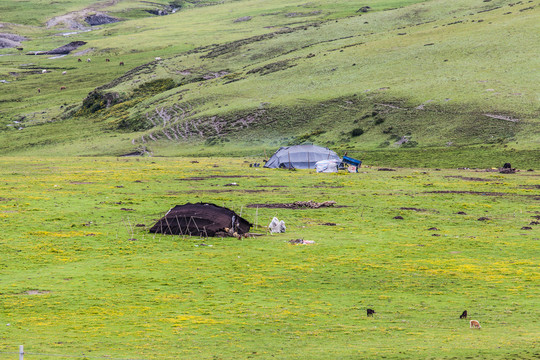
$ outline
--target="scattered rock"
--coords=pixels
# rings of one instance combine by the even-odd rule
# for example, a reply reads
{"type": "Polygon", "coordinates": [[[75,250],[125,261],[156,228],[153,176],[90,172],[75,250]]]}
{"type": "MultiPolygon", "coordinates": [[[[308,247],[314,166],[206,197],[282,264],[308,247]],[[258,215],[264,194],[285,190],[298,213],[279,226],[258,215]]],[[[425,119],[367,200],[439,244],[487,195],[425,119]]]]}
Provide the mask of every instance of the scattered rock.
{"type": "Polygon", "coordinates": [[[532,230],[532,228],[528,226],[524,226],[520,229],[523,230],[532,230]]]}
{"type": "Polygon", "coordinates": [[[500,170],[499,168],[499,173],[504,174],[512,174],[516,173],[516,169],[508,168],[501,168],[500,170]]]}
{"type": "Polygon", "coordinates": [[[245,16],[243,17],[238,18],[233,21],[235,23],[249,21],[253,18],[250,16],[245,16]]]}
{"type": "Polygon", "coordinates": [[[314,244],[315,242],[315,241],[299,239],[292,239],[294,240],[290,240],[289,243],[294,244],[303,244],[307,245],[310,244],[314,244]]]}
{"type": "Polygon", "coordinates": [[[435,231],[439,231],[439,229],[435,227],[432,227],[427,230],[435,231]]]}
{"type": "Polygon", "coordinates": [[[397,216],[393,217],[393,219],[403,220],[404,218],[401,216],[397,216]]]}
{"type": "Polygon", "coordinates": [[[319,203],[311,201],[298,201],[291,203],[286,203],[264,204],[249,204],[248,207],[253,208],[253,207],[268,208],[274,208],[297,209],[316,209],[324,207],[343,207],[341,206],[336,206],[336,201],[328,201],[319,203]]]}
{"type": "Polygon", "coordinates": [[[476,220],[481,221],[487,221],[491,220],[490,218],[486,217],[481,217],[476,220]]]}

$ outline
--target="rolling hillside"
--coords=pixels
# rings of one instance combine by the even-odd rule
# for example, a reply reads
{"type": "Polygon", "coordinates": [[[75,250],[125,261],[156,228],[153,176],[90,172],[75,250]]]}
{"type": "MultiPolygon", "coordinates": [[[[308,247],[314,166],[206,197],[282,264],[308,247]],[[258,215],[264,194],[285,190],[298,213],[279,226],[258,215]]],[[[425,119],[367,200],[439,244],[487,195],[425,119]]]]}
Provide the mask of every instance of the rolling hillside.
{"type": "Polygon", "coordinates": [[[0,89],[0,150],[4,154],[31,154],[116,155],[137,150],[157,155],[204,154],[256,155],[291,143],[314,142],[382,163],[411,165],[472,166],[500,165],[497,161],[512,160],[529,167],[538,167],[540,136],[538,96],[540,36],[538,1],[384,1],[276,1],[175,2],[164,6],[136,1],[114,1],[95,4],[72,0],[67,14],[53,7],[43,18],[36,18],[37,10],[17,9],[15,1],[6,18],[20,24],[4,23],[0,32],[26,36],[22,50],[0,49],[0,89]],[[75,40],[86,43],[66,56],[26,55],[30,52],[52,50],[75,40]],[[122,21],[91,27],[83,22],[85,17],[104,14],[122,21]],[[167,16],[154,16],[148,9],[175,9],[167,16]]]}

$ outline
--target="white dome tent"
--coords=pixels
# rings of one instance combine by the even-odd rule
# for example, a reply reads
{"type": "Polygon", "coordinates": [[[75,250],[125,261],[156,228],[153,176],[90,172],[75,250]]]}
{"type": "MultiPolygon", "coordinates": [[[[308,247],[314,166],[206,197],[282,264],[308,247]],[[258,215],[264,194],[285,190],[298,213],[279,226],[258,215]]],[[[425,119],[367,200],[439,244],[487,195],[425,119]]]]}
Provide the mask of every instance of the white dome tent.
{"type": "Polygon", "coordinates": [[[282,147],[274,153],[270,159],[266,163],[264,167],[268,168],[307,169],[315,169],[317,161],[326,160],[331,160],[339,162],[340,164],[341,160],[335,152],[326,148],[314,145],[295,145],[297,146],[282,147]]]}

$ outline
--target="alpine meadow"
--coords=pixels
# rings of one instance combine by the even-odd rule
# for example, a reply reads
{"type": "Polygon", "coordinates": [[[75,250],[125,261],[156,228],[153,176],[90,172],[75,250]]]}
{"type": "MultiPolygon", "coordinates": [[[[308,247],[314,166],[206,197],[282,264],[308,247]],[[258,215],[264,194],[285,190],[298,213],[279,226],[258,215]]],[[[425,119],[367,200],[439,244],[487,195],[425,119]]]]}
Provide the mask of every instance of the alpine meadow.
{"type": "Polygon", "coordinates": [[[260,359],[539,359],[540,350],[540,0],[302,0],[0,0],[0,359],[260,359]],[[188,216],[171,218],[174,206],[199,203],[226,210],[228,223],[209,233],[211,221],[195,211],[188,216]],[[334,158],[297,160],[293,149],[307,149],[312,144],[335,151],[334,158]],[[275,169],[263,166],[274,161],[280,147],[286,158],[275,169]],[[240,232],[239,220],[250,230],[240,232]]]}

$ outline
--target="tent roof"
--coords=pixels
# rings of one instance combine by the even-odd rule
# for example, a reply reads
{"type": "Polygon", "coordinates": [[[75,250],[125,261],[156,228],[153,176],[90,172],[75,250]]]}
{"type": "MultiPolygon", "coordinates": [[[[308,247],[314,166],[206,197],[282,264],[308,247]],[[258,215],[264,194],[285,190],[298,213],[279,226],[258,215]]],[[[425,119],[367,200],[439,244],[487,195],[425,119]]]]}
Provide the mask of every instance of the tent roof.
{"type": "Polygon", "coordinates": [[[159,233],[177,235],[204,236],[215,236],[225,232],[225,228],[232,229],[239,234],[243,234],[248,232],[252,224],[238,215],[232,210],[209,203],[188,203],[184,205],[178,205],[168,211],[166,215],[159,220],[150,230],[151,233],[159,233]]]}
{"type": "Polygon", "coordinates": [[[274,153],[274,154],[263,167],[272,168],[287,168],[308,169],[315,168],[315,162],[322,160],[330,160],[341,161],[338,155],[333,151],[326,148],[314,145],[296,145],[294,146],[282,147],[274,153]]]}

